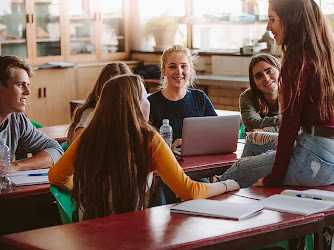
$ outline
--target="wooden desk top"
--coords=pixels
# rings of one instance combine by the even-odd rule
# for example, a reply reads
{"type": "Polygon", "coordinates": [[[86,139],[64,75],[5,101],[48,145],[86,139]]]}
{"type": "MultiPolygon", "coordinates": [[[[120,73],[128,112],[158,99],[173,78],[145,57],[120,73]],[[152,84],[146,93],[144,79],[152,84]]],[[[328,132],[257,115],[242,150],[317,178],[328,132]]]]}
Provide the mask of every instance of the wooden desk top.
{"type": "MultiPolygon", "coordinates": [[[[318,232],[323,215],[303,216],[267,210],[263,210],[256,215],[247,219],[239,221],[173,213],[170,212],[171,205],[167,205],[139,211],[112,216],[76,223],[51,227],[4,236],[0,238],[0,247],[14,246],[20,248],[62,249],[65,245],[67,249],[108,249],[112,248],[125,249],[178,249],[204,247],[210,247],[231,249],[269,244],[281,240],[318,232]]],[[[220,200],[225,200],[247,204],[250,199],[229,194],[225,194],[214,198],[220,200]]]]}
{"type": "Polygon", "coordinates": [[[65,124],[67,125],[60,125],[44,127],[38,129],[49,137],[54,139],[61,143],[65,141],[66,141],[67,133],[69,125],[70,124],[65,124]]]}
{"type": "Polygon", "coordinates": [[[3,200],[5,200],[15,198],[26,196],[37,195],[47,193],[49,193],[49,184],[38,184],[38,185],[18,186],[19,187],[14,186],[9,190],[0,190],[0,201],[3,200]]]}

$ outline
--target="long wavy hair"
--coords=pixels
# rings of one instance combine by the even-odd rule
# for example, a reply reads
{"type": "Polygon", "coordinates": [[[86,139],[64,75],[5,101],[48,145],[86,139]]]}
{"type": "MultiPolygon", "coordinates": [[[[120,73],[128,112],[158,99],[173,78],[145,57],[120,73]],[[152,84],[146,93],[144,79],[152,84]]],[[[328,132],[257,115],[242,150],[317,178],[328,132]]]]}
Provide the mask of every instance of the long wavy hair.
{"type": "Polygon", "coordinates": [[[106,82],[100,97],[92,120],[81,136],[76,155],[74,166],[73,190],[72,201],[83,210],[83,220],[138,210],[147,207],[148,199],[148,192],[146,192],[148,175],[151,170],[151,143],[155,129],[147,123],[141,109],[140,104],[142,97],[142,79],[136,75],[120,75],[106,82]]]}
{"type": "Polygon", "coordinates": [[[75,110],[73,116],[71,124],[69,127],[67,137],[67,143],[69,147],[74,139],[74,133],[75,128],[79,122],[85,110],[91,108],[95,108],[97,103],[103,87],[106,82],[113,77],[124,74],[132,74],[131,70],[125,63],[119,62],[113,62],[106,65],[102,70],[92,90],[83,104],[78,106],[75,110]]]}
{"type": "MultiPolygon", "coordinates": [[[[259,54],[251,58],[251,60],[249,66],[249,78],[251,93],[252,93],[254,102],[256,106],[256,108],[259,114],[263,117],[265,116],[271,111],[262,91],[258,88],[255,82],[253,73],[253,69],[255,65],[262,61],[263,61],[269,64],[275,68],[280,72],[281,68],[280,62],[273,56],[272,56],[268,54],[259,54]]],[[[277,106],[277,110],[273,110],[272,112],[278,111],[278,107],[277,106]]],[[[276,80],[279,81],[279,79],[276,80]]]]}
{"type": "MultiPolygon", "coordinates": [[[[290,95],[283,104],[283,111],[295,102],[299,96],[302,74],[305,69],[309,70],[313,76],[310,80],[310,87],[307,94],[314,104],[319,114],[320,120],[327,120],[333,118],[334,114],[334,105],[333,101],[334,91],[334,44],[333,35],[329,25],[328,21],[317,4],[314,0],[268,0],[273,10],[279,17],[284,29],[282,44],[283,59],[282,60],[282,75],[285,79],[284,85],[289,84],[290,95]]],[[[284,101],[281,97],[280,101],[284,101]]]]}
{"type": "MultiPolygon", "coordinates": [[[[197,61],[199,56],[191,54],[190,50],[186,47],[182,45],[173,45],[173,46],[169,48],[164,51],[160,58],[160,65],[161,69],[165,68],[168,58],[171,54],[175,52],[179,52],[183,53],[188,57],[192,71],[189,81],[187,85],[187,88],[192,87],[190,88],[194,87],[194,83],[196,76],[196,72],[194,68],[194,65],[197,61]]],[[[166,86],[167,81],[163,74],[161,72],[161,77],[160,84],[158,88],[161,89],[165,88],[166,86]]]]}

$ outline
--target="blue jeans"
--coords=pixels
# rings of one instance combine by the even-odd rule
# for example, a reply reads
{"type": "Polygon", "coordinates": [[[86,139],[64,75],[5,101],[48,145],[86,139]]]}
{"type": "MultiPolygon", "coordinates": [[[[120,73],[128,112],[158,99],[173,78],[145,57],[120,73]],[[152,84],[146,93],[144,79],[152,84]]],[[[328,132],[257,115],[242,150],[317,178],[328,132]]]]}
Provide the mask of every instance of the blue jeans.
{"type": "Polygon", "coordinates": [[[261,145],[256,144],[251,142],[248,140],[247,139],[241,156],[242,157],[255,156],[261,154],[270,150],[276,150],[276,146],[273,140],[268,142],[268,143],[261,145]]]}
{"type": "MultiPolygon", "coordinates": [[[[322,186],[329,185],[334,183],[334,140],[318,136],[313,136],[302,131],[298,136],[292,152],[288,168],[285,176],[282,182],[283,185],[299,186],[322,186]]],[[[276,151],[269,151],[259,155],[242,158],[238,161],[221,176],[222,180],[231,179],[236,180],[242,188],[250,186],[257,182],[260,178],[264,177],[270,173],[274,162],[276,151]]]]}

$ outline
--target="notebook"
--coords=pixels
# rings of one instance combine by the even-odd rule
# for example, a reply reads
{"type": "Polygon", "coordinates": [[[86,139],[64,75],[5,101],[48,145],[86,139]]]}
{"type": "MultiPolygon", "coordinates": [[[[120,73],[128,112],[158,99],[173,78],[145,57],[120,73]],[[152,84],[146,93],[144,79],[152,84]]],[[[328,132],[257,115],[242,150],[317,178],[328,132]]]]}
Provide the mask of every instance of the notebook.
{"type": "Polygon", "coordinates": [[[173,150],[173,152],[182,156],[199,155],[226,153],[236,152],[239,133],[240,123],[240,115],[230,115],[228,116],[215,116],[193,117],[186,118],[183,120],[182,141],[180,152],[173,150]]]}
{"type": "Polygon", "coordinates": [[[9,174],[9,176],[12,182],[16,186],[30,185],[39,184],[49,183],[48,177],[48,173],[49,169],[37,169],[39,170],[35,170],[21,171],[9,174]]]}
{"type": "Polygon", "coordinates": [[[285,190],[279,194],[273,195],[258,202],[260,206],[261,204],[264,208],[277,211],[305,215],[313,214],[334,208],[333,196],[332,192],[327,191],[323,190],[307,190],[303,191],[293,190],[285,190]]]}
{"type": "Polygon", "coordinates": [[[256,204],[242,204],[231,202],[214,200],[204,199],[198,199],[194,200],[186,201],[172,207],[170,212],[207,216],[221,218],[235,219],[238,220],[244,219],[263,209],[263,207],[256,204]]]}

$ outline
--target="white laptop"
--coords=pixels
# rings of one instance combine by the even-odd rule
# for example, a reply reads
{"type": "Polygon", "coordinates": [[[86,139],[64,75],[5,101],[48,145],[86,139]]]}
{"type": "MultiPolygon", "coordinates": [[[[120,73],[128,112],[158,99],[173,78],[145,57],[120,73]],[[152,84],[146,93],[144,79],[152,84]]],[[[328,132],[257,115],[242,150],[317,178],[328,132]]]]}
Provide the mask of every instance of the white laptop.
{"type": "MultiPolygon", "coordinates": [[[[236,151],[239,134],[240,122],[240,115],[229,115],[227,116],[216,116],[194,117],[185,118],[183,121],[182,140],[181,152],[181,156],[227,153],[231,153],[236,151]]],[[[173,150],[176,154],[175,150],[173,150]]]]}

